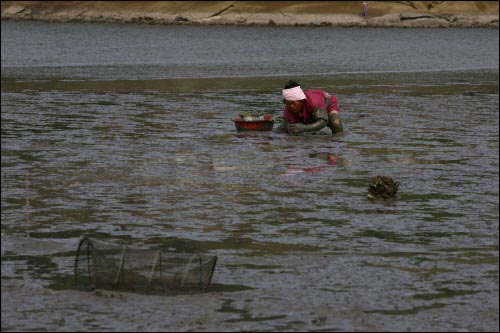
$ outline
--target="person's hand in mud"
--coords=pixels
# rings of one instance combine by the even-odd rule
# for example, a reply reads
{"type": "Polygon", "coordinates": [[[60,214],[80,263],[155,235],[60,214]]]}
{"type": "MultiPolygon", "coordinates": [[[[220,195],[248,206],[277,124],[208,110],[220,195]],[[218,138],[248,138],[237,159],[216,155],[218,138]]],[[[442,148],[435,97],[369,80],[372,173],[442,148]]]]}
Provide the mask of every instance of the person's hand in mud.
{"type": "Polygon", "coordinates": [[[323,119],[318,119],[318,120],[311,124],[306,125],[301,123],[289,124],[287,127],[287,133],[291,135],[297,135],[303,132],[312,132],[320,130],[327,125],[327,122],[323,119]]]}
{"type": "Polygon", "coordinates": [[[288,124],[288,126],[286,128],[287,133],[291,135],[297,135],[305,131],[305,125],[303,124],[298,123],[294,124],[288,124]]]}

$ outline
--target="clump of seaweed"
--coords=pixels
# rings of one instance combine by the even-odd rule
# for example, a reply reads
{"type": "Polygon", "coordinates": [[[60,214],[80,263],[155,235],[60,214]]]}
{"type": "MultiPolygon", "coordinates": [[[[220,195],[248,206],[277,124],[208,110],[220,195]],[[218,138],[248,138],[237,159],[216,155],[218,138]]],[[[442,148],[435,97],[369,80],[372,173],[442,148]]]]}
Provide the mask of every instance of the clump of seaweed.
{"type": "Polygon", "coordinates": [[[389,176],[375,176],[372,180],[369,186],[368,192],[368,196],[370,199],[379,198],[387,199],[395,196],[400,184],[400,183],[393,178],[389,176]]]}

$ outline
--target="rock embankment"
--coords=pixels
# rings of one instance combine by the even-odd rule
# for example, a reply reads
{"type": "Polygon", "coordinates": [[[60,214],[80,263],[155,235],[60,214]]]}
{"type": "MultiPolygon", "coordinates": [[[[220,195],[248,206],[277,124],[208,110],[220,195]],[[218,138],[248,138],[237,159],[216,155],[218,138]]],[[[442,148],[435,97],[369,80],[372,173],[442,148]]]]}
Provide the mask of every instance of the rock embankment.
{"type": "Polygon", "coordinates": [[[205,25],[214,24],[239,25],[317,26],[368,27],[477,27],[499,28],[499,1],[369,1],[368,17],[362,16],[362,1],[337,1],[333,2],[321,1],[302,2],[296,1],[281,2],[271,1],[108,1],[1,1],[1,20],[35,20],[51,22],[111,22],[161,24],[192,24],[205,25]]]}

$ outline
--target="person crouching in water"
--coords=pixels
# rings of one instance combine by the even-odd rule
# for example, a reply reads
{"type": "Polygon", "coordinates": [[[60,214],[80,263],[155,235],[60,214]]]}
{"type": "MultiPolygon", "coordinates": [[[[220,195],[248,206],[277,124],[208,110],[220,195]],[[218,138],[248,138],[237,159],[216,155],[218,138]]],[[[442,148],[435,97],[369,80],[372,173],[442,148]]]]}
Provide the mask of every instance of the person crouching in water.
{"type": "Polygon", "coordinates": [[[331,129],[333,135],[343,131],[342,122],[339,117],[338,101],[335,97],[321,90],[309,90],[303,91],[298,83],[290,80],[283,90],[283,99],[285,104],[285,108],[283,118],[283,123],[279,129],[283,130],[292,135],[297,135],[304,132],[311,132],[318,131],[327,126],[331,129]]]}

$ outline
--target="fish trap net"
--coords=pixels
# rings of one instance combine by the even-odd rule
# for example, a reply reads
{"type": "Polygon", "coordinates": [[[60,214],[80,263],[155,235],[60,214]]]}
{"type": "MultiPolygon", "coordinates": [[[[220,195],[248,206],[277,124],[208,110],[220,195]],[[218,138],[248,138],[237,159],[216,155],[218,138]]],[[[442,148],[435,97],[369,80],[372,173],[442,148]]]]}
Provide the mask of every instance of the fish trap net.
{"type": "Polygon", "coordinates": [[[99,289],[106,289],[151,292],[190,288],[206,289],[210,284],[217,260],[217,256],[208,256],[199,254],[167,253],[160,251],[133,249],[126,246],[114,246],[84,237],[79,243],[75,261],[75,280],[77,288],[86,290],[99,289]]]}

